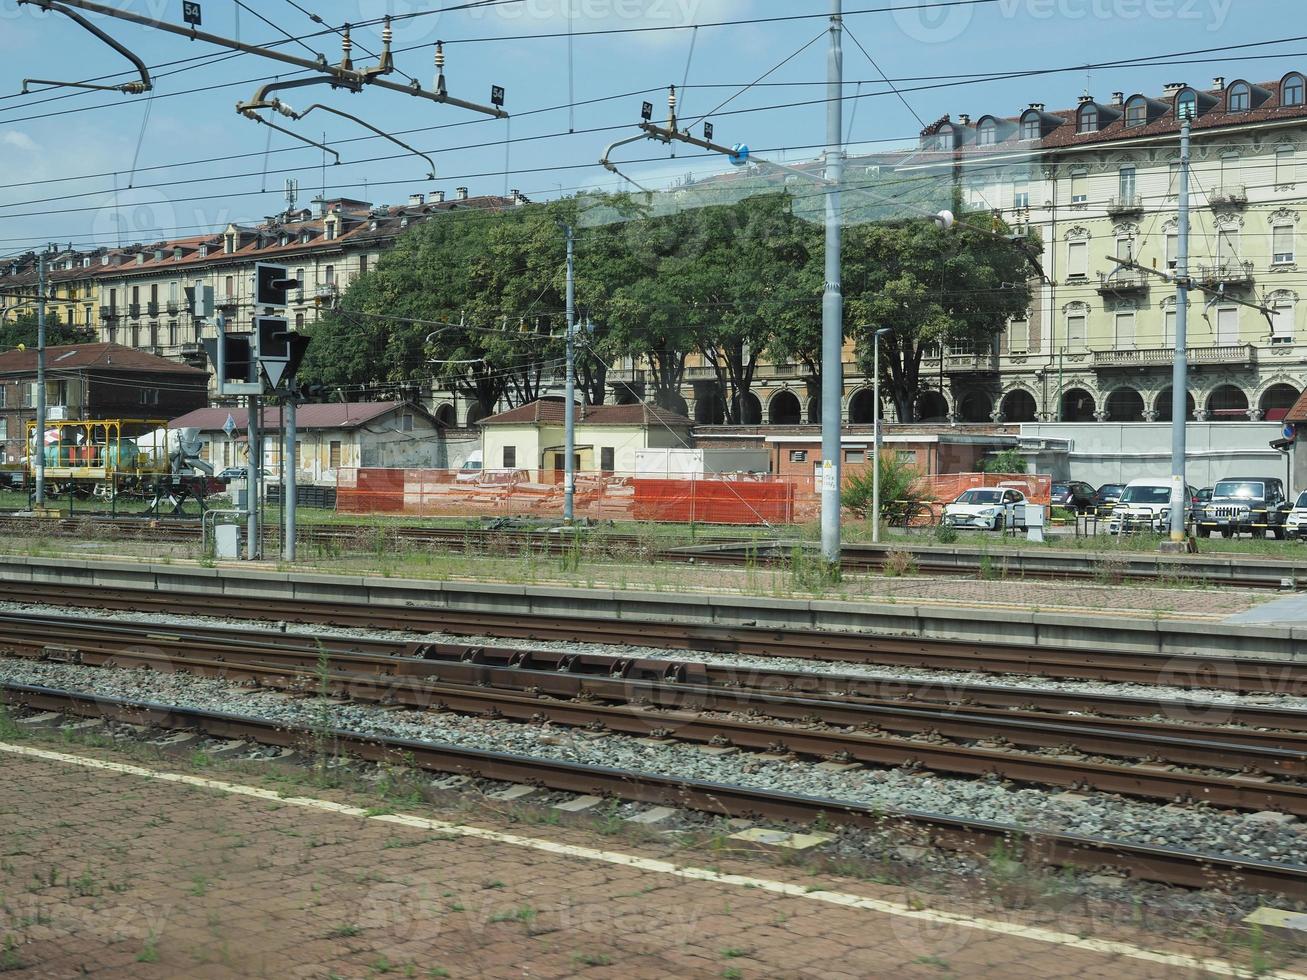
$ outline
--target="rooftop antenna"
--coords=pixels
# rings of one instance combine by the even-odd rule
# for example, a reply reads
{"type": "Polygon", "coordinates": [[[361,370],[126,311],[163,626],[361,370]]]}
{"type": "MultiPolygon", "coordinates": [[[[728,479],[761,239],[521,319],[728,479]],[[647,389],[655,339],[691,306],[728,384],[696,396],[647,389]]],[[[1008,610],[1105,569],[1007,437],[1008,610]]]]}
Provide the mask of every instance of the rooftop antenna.
{"type": "Polygon", "coordinates": [[[298,191],[299,187],[298,180],[294,178],[289,178],[286,180],[285,193],[287,204],[287,215],[294,213],[298,199],[298,191]]]}

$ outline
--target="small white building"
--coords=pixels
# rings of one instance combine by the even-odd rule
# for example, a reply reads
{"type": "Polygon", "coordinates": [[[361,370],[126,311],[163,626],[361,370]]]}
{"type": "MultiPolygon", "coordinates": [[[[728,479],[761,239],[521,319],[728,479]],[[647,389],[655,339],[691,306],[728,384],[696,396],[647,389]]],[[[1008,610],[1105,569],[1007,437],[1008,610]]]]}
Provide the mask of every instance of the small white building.
{"type": "MultiPolygon", "coordinates": [[[[646,404],[588,406],[577,403],[575,418],[575,463],[577,471],[628,475],[636,472],[636,451],[654,448],[690,448],[693,422],[687,417],[646,404]]],[[[539,470],[538,480],[549,482],[551,473],[565,470],[564,400],[557,398],[544,398],[480,420],[484,468],[539,470]]]]}
{"type": "MultiPolygon", "coordinates": [[[[297,412],[297,480],[302,484],[334,484],[340,467],[457,468],[476,445],[471,439],[450,443],[443,425],[420,406],[405,402],[301,404],[297,412]]],[[[216,473],[230,466],[247,465],[247,411],[243,408],[212,407],[196,410],[170,422],[172,428],[191,427],[198,428],[204,445],[200,455],[212,464],[216,473]]],[[[275,475],[281,467],[281,409],[268,407],[262,413],[264,468],[275,475]]]]}

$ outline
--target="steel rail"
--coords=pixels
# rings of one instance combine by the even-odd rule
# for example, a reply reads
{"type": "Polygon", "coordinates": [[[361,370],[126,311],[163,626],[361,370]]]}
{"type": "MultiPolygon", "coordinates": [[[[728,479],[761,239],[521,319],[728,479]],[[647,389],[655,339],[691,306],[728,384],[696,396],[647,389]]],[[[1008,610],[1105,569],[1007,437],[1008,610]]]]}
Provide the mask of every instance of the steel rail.
{"type": "Polygon", "coordinates": [[[145,589],[88,587],[28,582],[0,582],[0,598],[22,602],[66,605],[333,625],[337,627],[456,633],[532,639],[613,643],[883,666],[1193,687],[1239,692],[1307,696],[1307,662],[1226,657],[1194,657],[997,644],[984,641],[952,641],[798,628],[732,626],[579,616],[537,616],[336,601],[254,599],[209,594],[157,593],[145,589]]]}
{"type": "Polygon", "coordinates": [[[1045,832],[988,821],[966,820],[923,811],[887,810],[839,801],[624,770],[336,730],[323,732],[246,716],[89,695],[37,686],[1,683],[0,701],[41,711],[53,711],[131,724],[199,732],[215,737],[244,739],[294,750],[330,742],[332,750],[368,761],[544,786],[549,789],[685,807],[726,816],[772,819],[807,824],[819,819],[880,831],[898,822],[927,844],[983,856],[1001,847],[1029,862],[1086,868],[1116,867],[1139,879],[1192,888],[1228,888],[1234,885],[1254,891],[1307,899],[1307,865],[1270,862],[1218,854],[1119,842],[1090,836],[1045,832]]]}
{"type": "Polygon", "coordinates": [[[1021,782],[1097,790],[1162,800],[1194,799],[1225,807],[1255,810],[1277,809],[1307,817],[1307,785],[1262,782],[1256,777],[1175,772],[1149,765],[1130,766],[961,745],[938,745],[868,730],[931,732],[966,738],[994,738],[1041,747],[1081,744],[1084,751],[1163,758],[1189,765],[1231,767],[1252,758],[1275,773],[1300,773],[1307,759],[1301,751],[1241,746],[1208,738],[1120,735],[1094,727],[951,717],[905,709],[868,709],[858,705],[725,692],[709,688],[664,687],[631,679],[605,685],[592,678],[558,678],[563,688],[557,694],[588,699],[581,703],[547,699],[541,689],[549,675],[512,676],[513,670],[480,667],[460,673],[446,664],[349,654],[336,659],[304,650],[238,651],[204,654],[140,648],[98,649],[88,645],[80,648],[55,647],[47,658],[94,665],[133,666],[246,680],[269,687],[309,690],[321,685],[348,699],[426,709],[436,707],[461,713],[525,722],[541,721],[640,736],[654,732],[686,741],[860,762],[880,766],[923,766],[938,772],[974,776],[995,775],[1021,782]],[[832,731],[740,720],[726,713],[858,727],[859,731],[832,731]],[[395,665],[414,672],[403,675],[376,671],[395,665]],[[370,673],[341,673],[339,668],[361,666],[370,673]],[[599,698],[618,701],[617,705],[593,703],[599,698]]]}

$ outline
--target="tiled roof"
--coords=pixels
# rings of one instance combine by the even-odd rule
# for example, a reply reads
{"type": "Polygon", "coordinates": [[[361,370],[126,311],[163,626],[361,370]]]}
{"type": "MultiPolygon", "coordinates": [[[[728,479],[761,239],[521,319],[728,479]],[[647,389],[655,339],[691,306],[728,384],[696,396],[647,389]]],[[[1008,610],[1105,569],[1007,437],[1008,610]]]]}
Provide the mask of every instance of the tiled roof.
{"type": "MultiPolygon", "coordinates": [[[[431,418],[422,408],[405,402],[360,402],[352,403],[300,404],[296,414],[296,429],[348,429],[355,428],[402,409],[431,418]]],[[[243,408],[210,407],[195,410],[171,421],[170,425],[175,428],[197,428],[203,431],[218,431],[223,429],[230,415],[239,431],[244,432],[247,424],[247,410],[243,408]]],[[[280,408],[265,408],[260,415],[263,428],[277,428],[281,425],[280,408]]]]}
{"type": "Polygon", "coordinates": [[[1289,422],[1298,423],[1307,422],[1307,390],[1305,390],[1285,415],[1284,420],[1289,422]]]}
{"type": "MultiPolygon", "coordinates": [[[[93,343],[76,345],[46,347],[46,369],[51,373],[92,370],[104,373],[128,372],[133,373],[162,373],[189,376],[198,379],[207,379],[207,372],[138,349],[110,343],[93,343]]],[[[36,371],[36,349],[8,351],[0,355],[0,375],[31,374],[36,371]]]]}
{"type": "MultiPolygon", "coordinates": [[[[639,404],[591,406],[578,404],[575,417],[578,424],[593,425],[625,425],[689,427],[694,424],[688,417],[644,403],[639,404]]],[[[519,424],[541,424],[560,425],[564,423],[565,404],[562,398],[544,398],[480,420],[480,425],[519,424]]]]}

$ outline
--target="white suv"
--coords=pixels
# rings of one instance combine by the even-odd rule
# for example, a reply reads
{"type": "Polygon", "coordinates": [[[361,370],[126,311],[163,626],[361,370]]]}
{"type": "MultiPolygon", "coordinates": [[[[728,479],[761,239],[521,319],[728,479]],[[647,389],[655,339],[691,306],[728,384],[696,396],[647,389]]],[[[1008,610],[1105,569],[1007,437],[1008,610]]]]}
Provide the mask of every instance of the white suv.
{"type": "MultiPolygon", "coordinates": [[[[1108,533],[1117,534],[1144,531],[1163,533],[1169,528],[1171,485],[1169,478],[1154,477],[1131,480],[1126,486],[1112,511],[1108,526],[1108,533]]],[[[1186,520],[1192,510],[1194,495],[1192,488],[1185,486],[1186,520]]]]}

